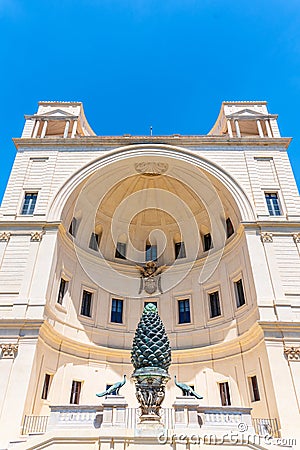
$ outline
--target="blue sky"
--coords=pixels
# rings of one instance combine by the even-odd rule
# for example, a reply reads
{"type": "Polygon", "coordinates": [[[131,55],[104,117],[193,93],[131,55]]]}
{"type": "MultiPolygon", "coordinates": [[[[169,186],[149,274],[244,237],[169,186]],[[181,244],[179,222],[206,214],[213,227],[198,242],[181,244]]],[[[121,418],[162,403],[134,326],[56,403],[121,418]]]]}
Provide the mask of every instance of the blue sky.
{"type": "Polygon", "coordinates": [[[100,135],[149,134],[149,126],[153,124],[153,134],[206,134],[215,122],[222,100],[268,100],[269,112],[279,114],[279,124],[282,135],[294,137],[289,153],[297,181],[300,187],[299,147],[300,143],[299,110],[300,94],[300,0],[234,0],[29,0],[0,0],[0,32],[1,36],[0,57],[1,64],[0,77],[1,89],[0,146],[2,157],[0,187],[0,200],[5,188],[15,154],[11,138],[20,136],[24,122],[24,114],[36,113],[38,100],[83,100],[86,115],[95,132],[100,135]]]}

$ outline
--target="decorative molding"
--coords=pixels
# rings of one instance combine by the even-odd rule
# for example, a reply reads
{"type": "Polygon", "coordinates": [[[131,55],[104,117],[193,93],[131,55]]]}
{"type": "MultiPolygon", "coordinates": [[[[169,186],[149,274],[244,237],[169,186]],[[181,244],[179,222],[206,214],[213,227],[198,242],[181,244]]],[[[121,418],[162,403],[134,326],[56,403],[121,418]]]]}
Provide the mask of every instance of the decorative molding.
{"type": "Polygon", "coordinates": [[[18,344],[15,344],[9,343],[7,344],[0,344],[0,345],[2,352],[2,358],[11,359],[11,358],[15,358],[18,351],[18,344]]]}
{"type": "Polygon", "coordinates": [[[285,347],[284,349],[284,353],[289,361],[300,361],[300,347],[285,347]]]}
{"type": "Polygon", "coordinates": [[[31,235],[31,241],[34,242],[40,242],[42,239],[42,237],[44,233],[43,231],[41,232],[32,232],[31,235]]]}
{"type": "Polygon", "coordinates": [[[165,173],[168,169],[169,165],[165,163],[149,162],[142,162],[138,163],[135,163],[134,167],[137,172],[142,174],[151,175],[159,175],[165,173]]]}
{"type": "Polygon", "coordinates": [[[273,242],[273,234],[271,233],[265,232],[261,232],[261,241],[264,242],[269,243],[273,242]]]}
{"type": "Polygon", "coordinates": [[[300,243],[300,233],[295,233],[294,235],[293,233],[293,238],[295,243],[300,243]]]}
{"type": "Polygon", "coordinates": [[[11,234],[10,232],[4,232],[0,234],[0,241],[3,242],[8,242],[10,240],[11,234]]]}

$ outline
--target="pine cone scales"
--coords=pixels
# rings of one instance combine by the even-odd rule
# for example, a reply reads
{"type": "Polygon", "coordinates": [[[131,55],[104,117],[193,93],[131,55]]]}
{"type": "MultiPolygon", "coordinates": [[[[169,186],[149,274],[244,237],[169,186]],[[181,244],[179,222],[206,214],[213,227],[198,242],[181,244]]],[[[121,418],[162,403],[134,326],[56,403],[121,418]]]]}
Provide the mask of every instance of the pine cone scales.
{"type": "Polygon", "coordinates": [[[131,356],[131,361],[136,370],[145,367],[158,367],[167,371],[171,363],[171,351],[169,342],[163,323],[158,315],[156,307],[152,304],[148,304],[145,308],[135,334],[131,356]]]}

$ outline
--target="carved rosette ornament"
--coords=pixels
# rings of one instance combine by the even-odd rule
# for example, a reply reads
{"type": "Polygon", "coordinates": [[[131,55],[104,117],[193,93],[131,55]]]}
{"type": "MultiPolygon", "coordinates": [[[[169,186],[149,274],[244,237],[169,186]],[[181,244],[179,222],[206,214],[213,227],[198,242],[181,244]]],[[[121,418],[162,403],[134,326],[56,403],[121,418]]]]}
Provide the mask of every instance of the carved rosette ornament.
{"type": "Polygon", "coordinates": [[[0,233],[0,241],[3,242],[8,242],[10,240],[11,234],[10,232],[4,232],[0,233]]]}
{"type": "Polygon", "coordinates": [[[139,402],[141,410],[140,423],[150,422],[160,423],[160,410],[165,394],[165,384],[169,381],[170,377],[167,371],[171,363],[171,351],[169,341],[163,324],[158,314],[157,309],[152,303],[148,303],[144,309],[142,316],[137,328],[134,339],[131,356],[131,360],[135,370],[132,376],[136,386],[136,396],[139,402]]]}
{"type": "Polygon", "coordinates": [[[289,361],[300,361],[300,347],[285,347],[284,349],[284,353],[289,361]]]}
{"type": "Polygon", "coordinates": [[[261,241],[264,243],[272,243],[273,241],[273,234],[271,233],[266,232],[262,232],[261,235],[261,241]]]}
{"type": "Polygon", "coordinates": [[[2,352],[2,358],[10,359],[15,358],[16,355],[18,351],[18,344],[15,344],[9,343],[7,344],[0,344],[0,345],[2,352]]]}

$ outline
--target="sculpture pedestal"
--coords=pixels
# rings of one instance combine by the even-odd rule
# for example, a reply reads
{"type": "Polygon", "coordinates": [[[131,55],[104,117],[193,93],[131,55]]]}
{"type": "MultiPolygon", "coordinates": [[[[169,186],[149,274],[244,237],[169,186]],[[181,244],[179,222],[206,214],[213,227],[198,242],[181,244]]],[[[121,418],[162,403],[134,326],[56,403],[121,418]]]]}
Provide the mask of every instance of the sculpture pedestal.
{"type": "Polygon", "coordinates": [[[201,425],[199,421],[198,409],[199,405],[199,400],[194,397],[190,396],[181,396],[176,398],[173,407],[175,411],[175,428],[199,428],[201,425]]]}
{"type": "Polygon", "coordinates": [[[128,405],[124,397],[119,395],[107,395],[104,400],[102,404],[103,408],[103,418],[102,427],[110,427],[114,426],[123,428],[125,427],[126,413],[126,409],[128,405]]]}

